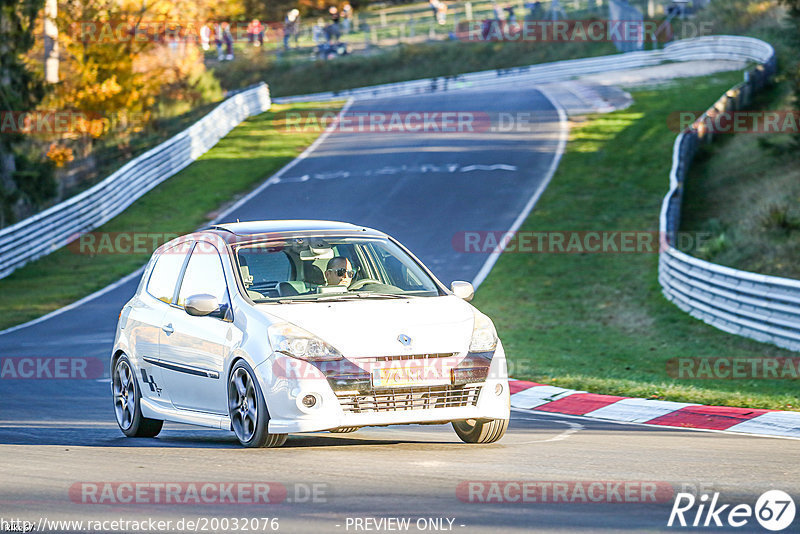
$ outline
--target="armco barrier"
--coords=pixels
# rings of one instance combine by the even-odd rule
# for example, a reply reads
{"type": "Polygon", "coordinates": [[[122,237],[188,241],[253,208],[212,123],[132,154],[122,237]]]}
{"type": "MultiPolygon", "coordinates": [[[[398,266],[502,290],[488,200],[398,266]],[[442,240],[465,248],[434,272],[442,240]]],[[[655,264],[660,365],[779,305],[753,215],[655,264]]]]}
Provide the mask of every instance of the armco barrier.
{"type": "Polygon", "coordinates": [[[764,86],[775,71],[775,56],[772,47],[766,43],[752,39],[737,38],[715,43],[701,51],[685,42],[678,42],[671,48],[676,57],[703,57],[709,59],[733,58],[748,55],[759,64],[745,74],[745,81],[730,89],[696,122],[678,135],[674,143],[669,192],[664,199],[660,216],[660,229],[670,245],[662,249],[659,260],[659,280],[666,298],[691,315],[725,331],[793,350],[800,350],[800,281],[746,272],[718,265],[692,257],[674,248],[676,232],[679,228],[683,187],[689,166],[700,142],[711,142],[714,132],[707,126],[714,123],[703,119],[718,113],[742,109],[750,103],[752,96],[764,86]]]}
{"type": "Polygon", "coordinates": [[[513,79],[514,83],[542,84],[567,80],[586,75],[658,65],[666,61],[717,60],[729,60],[761,62],[767,53],[772,54],[772,46],[757,39],[735,36],[712,36],[682,40],[667,44],[664,49],[569,60],[497,70],[483,71],[448,77],[424,79],[363,87],[352,89],[295,96],[273,98],[275,103],[339,100],[349,98],[363,99],[393,97],[479,87],[484,88],[494,85],[506,85],[513,79]]]}
{"type": "Polygon", "coordinates": [[[120,213],[138,198],[197,159],[246,118],[269,109],[271,104],[268,87],[263,83],[228,98],[207,115],[187,129],[129,162],[98,184],[79,194],[40,213],[0,230],[0,279],[26,263],[67,244],[82,233],[96,228],[120,213]]]}

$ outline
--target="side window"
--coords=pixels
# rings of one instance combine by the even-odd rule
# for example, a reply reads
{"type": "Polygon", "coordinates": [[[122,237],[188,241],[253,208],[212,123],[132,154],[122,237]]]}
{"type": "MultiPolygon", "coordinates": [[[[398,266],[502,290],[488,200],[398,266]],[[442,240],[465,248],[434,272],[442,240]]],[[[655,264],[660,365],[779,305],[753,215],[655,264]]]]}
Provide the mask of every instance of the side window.
{"type": "Polygon", "coordinates": [[[199,242],[192,253],[182,281],[177,304],[184,307],[187,297],[198,294],[210,294],[217,298],[220,304],[229,303],[226,282],[220,256],[216,248],[207,243],[199,242]]]}
{"type": "Polygon", "coordinates": [[[166,303],[171,302],[180,271],[184,261],[186,253],[185,245],[179,244],[162,251],[156,259],[156,262],[149,279],[147,286],[147,292],[154,297],[166,303]]]}

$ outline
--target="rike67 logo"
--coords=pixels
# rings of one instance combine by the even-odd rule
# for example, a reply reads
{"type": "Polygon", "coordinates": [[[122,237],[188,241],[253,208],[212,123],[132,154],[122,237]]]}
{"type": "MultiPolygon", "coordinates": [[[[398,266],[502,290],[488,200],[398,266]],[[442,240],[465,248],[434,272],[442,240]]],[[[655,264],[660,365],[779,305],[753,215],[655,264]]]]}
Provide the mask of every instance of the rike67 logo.
{"type": "Polygon", "coordinates": [[[748,504],[718,504],[719,493],[715,492],[711,497],[705,493],[696,498],[693,494],[680,492],[676,496],[668,521],[667,526],[694,527],[720,527],[727,526],[737,528],[748,525],[752,528],[751,522],[753,518],[764,528],[771,531],[781,531],[790,526],[795,518],[796,510],[795,504],[791,496],[780,490],[769,490],[762,494],[757,500],[754,507],[748,504]]]}

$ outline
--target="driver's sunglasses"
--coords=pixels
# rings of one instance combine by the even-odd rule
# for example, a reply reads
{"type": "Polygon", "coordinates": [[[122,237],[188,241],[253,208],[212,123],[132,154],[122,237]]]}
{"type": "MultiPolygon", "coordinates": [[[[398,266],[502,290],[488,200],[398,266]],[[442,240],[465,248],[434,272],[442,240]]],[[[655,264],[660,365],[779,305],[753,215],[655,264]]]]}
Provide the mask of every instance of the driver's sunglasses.
{"type": "Polygon", "coordinates": [[[328,269],[328,271],[334,272],[337,276],[341,277],[345,277],[345,275],[350,278],[354,276],[356,271],[354,270],[349,270],[345,268],[341,268],[337,269],[328,269]]]}

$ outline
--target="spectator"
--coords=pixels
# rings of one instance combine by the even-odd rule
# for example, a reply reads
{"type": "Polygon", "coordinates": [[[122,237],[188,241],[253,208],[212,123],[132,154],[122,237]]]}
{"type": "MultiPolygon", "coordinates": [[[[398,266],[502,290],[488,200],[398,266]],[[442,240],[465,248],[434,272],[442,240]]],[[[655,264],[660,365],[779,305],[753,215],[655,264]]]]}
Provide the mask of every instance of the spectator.
{"type": "Polygon", "coordinates": [[[526,15],[525,20],[530,21],[542,20],[544,16],[542,9],[541,2],[537,1],[531,3],[526,3],[525,7],[529,9],[529,13],[526,15]]]}
{"type": "Polygon", "coordinates": [[[295,39],[295,46],[297,46],[297,36],[299,33],[299,10],[293,8],[285,17],[283,33],[284,49],[289,50],[289,41],[293,35],[295,39]]]}
{"type": "Polygon", "coordinates": [[[442,25],[446,24],[446,15],[448,7],[444,2],[438,1],[437,18],[438,25],[442,25]]]}
{"type": "Polygon", "coordinates": [[[349,34],[351,30],[351,24],[353,12],[352,13],[352,8],[349,2],[345,2],[342,8],[342,25],[343,33],[349,34]]]}
{"type": "Polygon", "coordinates": [[[338,43],[341,36],[340,21],[340,14],[338,10],[335,6],[331,6],[329,10],[331,17],[331,23],[325,29],[326,38],[328,42],[334,42],[338,43]]]}
{"type": "Polygon", "coordinates": [[[439,0],[429,0],[429,5],[433,13],[434,19],[438,21],[438,17],[439,7],[440,3],[439,0]]]}
{"type": "Polygon", "coordinates": [[[222,39],[224,43],[226,53],[224,59],[229,61],[234,59],[233,48],[233,36],[231,32],[230,25],[228,22],[222,22],[222,39]]]}
{"type": "Polygon", "coordinates": [[[223,45],[223,29],[221,23],[215,23],[214,27],[215,43],[217,51],[218,58],[219,62],[224,60],[223,45]]]}
{"type": "Polygon", "coordinates": [[[493,0],[492,3],[492,8],[494,16],[494,20],[498,21],[502,20],[502,17],[501,10],[497,3],[493,0]]]}
{"type": "Polygon", "coordinates": [[[247,26],[247,31],[249,43],[254,46],[261,46],[263,43],[263,28],[261,22],[257,19],[253,19],[247,26]]]}
{"type": "Polygon", "coordinates": [[[208,24],[204,24],[200,30],[200,35],[201,47],[204,51],[208,51],[210,48],[210,43],[211,29],[208,24]]]}
{"type": "Polygon", "coordinates": [[[507,14],[506,19],[509,24],[514,24],[516,21],[516,17],[514,11],[514,6],[512,5],[508,5],[508,6],[504,8],[504,10],[507,14]]]}
{"type": "Polygon", "coordinates": [[[323,36],[325,32],[325,26],[323,18],[318,18],[317,22],[312,28],[312,39],[316,45],[323,41],[323,36]]]}

